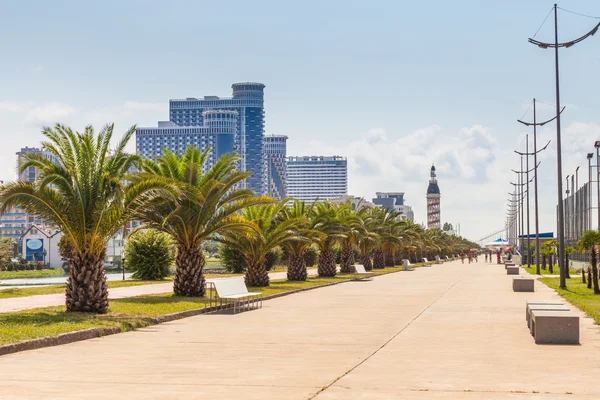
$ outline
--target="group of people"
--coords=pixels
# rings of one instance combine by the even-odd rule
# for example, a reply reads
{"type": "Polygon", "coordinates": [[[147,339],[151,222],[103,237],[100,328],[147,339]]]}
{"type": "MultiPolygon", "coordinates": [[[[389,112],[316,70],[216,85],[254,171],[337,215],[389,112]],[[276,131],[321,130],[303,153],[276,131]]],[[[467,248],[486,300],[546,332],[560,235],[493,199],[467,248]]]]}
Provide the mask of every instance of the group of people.
{"type": "MultiPolygon", "coordinates": [[[[465,258],[467,258],[469,264],[473,262],[478,262],[478,257],[480,254],[479,252],[471,251],[467,253],[463,253],[460,255],[461,261],[464,265],[465,258]]],[[[493,263],[493,256],[494,252],[490,250],[483,252],[485,259],[485,263],[493,263]]],[[[500,263],[502,253],[499,249],[494,253],[496,253],[497,263],[500,263]]]]}

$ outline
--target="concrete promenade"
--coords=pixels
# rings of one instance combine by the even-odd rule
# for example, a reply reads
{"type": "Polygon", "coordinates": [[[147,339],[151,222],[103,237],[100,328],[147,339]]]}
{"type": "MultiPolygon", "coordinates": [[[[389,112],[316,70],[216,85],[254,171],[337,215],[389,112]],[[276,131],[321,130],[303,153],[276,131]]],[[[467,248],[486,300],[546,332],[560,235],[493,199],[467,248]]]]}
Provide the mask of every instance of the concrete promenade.
{"type": "Polygon", "coordinates": [[[535,345],[527,329],[524,316],[525,300],[558,298],[553,291],[536,282],[536,293],[515,293],[503,266],[495,264],[463,264],[459,261],[377,277],[371,282],[351,282],[266,301],[262,309],[245,313],[201,315],[136,331],[62,346],[24,352],[0,357],[1,399],[307,399],[600,399],[600,328],[587,318],[581,319],[581,346],[535,345]]]}
{"type": "MultiPolygon", "coordinates": [[[[0,313],[12,312],[36,308],[55,306],[60,306],[65,304],[65,296],[63,292],[59,294],[40,295],[0,299],[0,313]]],[[[115,299],[145,295],[167,293],[173,291],[173,282],[154,284],[109,289],[109,299],[115,299]]],[[[282,279],[286,279],[288,273],[284,272],[274,272],[269,274],[271,280],[282,279]]],[[[317,268],[307,270],[310,277],[317,274],[317,268]]],[[[215,278],[207,279],[207,281],[213,281],[217,279],[227,279],[231,277],[215,278]]]]}

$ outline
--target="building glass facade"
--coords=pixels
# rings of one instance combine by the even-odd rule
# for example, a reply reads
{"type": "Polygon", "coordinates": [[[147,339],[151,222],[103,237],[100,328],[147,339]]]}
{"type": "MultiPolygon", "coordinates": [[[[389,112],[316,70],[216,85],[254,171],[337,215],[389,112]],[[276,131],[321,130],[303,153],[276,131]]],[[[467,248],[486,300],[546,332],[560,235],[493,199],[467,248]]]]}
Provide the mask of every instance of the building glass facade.
{"type": "Polygon", "coordinates": [[[341,197],[347,194],[348,187],[347,172],[347,158],[339,156],[306,156],[302,157],[288,157],[287,161],[288,195],[293,198],[311,203],[317,200],[327,200],[341,197]]]}
{"type": "Polygon", "coordinates": [[[232,85],[232,97],[206,96],[202,98],[191,98],[170,100],[169,111],[169,117],[171,122],[178,126],[195,127],[204,125],[204,119],[203,112],[207,110],[229,110],[238,112],[238,120],[234,144],[235,151],[239,153],[241,158],[240,167],[241,171],[251,171],[252,175],[246,180],[246,185],[258,194],[264,194],[267,190],[267,178],[265,172],[266,164],[263,149],[263,140],[265,124],[264,103],[264,84],[247,82],[245,83],[237,83],[232,85]]]}
{"type": "Polygon", "coordinates": [[[266,160],[267,190],[267,194],[272,197],[280,200],[287,197],[287,169],[286,144],[288,137],[283,135],[265,135],[264,140],[263,149],[265,154],[266,160]]]}
{"type": "Polygon", "coordinates": [[[190,144],[202,150],[210,147],[211,151],[204,166],[205,171],[209,169],[221,155],[235,151],[235,136],[237,131],[238,115],[237,111],[221,110],[210,110],[202,112],[202,126],[181,127],[171,122],[159,122],[159,126],[154,128],[137,128],[136,133],[136,151],[142,158],[151,158],[162,154],[165,147],[180,156],[190,144]]]}

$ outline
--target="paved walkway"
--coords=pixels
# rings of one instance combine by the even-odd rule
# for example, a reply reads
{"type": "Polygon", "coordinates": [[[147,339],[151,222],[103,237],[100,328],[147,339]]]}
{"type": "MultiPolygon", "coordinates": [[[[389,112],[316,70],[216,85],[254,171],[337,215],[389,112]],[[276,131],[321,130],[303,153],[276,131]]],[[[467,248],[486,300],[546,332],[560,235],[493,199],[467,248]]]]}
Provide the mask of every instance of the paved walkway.
{"type": "Polygon", "coordinates": [[[30,351],[0,357],[2,399],[265,399],[317,399],[599,399],[600,393],[597,377],[600,373],[600,328],[586,318],[581,321],[581,346],[535,345],[523,320],[525,299],[554,299],[554,292],[538,283],[536,293],[512,293],[511,276],[506,276],[504,267],[494,264],[464,264],[454,262],[378,277],[369,282],[351,282],[266,301],[262,309],[238,314],[218,314],[202,315],[127,333],[56,347],[30,351]]]}
{"type": "MultiPolygon", "coordinates": [[[[23,310],[44,307],[65,305],[65,294],[60,294],[40,295],[0,299],[0,313],[19,311],[23,310]]],[[[173,282],[161,284],[151,284],[127,287],[109,289],[109,299],[115,299],[144,295],[167,293],[173,291],[173,282]]],[[[280,279],[285,279],[287,276],[287,272],[275,272],[269,274],[271,280],[280,279]]],[[[311,276],[317,275],[317,269],[308,269],[308,275],[311,276]]],[[[213,281],[219,279],[228,279],[229,277],[217,278],[207,279],[207,281],[213,281]]]]}

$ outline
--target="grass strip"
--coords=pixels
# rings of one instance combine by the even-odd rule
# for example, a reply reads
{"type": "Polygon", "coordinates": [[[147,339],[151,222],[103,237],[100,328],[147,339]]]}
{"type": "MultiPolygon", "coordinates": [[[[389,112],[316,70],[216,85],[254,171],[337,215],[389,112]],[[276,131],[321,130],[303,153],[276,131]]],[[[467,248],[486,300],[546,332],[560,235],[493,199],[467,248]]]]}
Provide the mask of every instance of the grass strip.
{"type": "MultiPolygon", "coordinates": [[[[43,308],[0,314],[0,345],[12,344],[32,339],[57,336],[64,333],[84,330],[91,328],[102,328],[119,327],[123,332],[155,324],[155,318],[175,313],[202,309],[206,307],[207,298],[181,297],[168,293],[154,295],[147,295],[111,300],[108,313],[104,314],[76,313],[67,313],[64,306],[43,308]]],[[[338,274],[332,278],[311,277],[303,282],[292,282],[285,280],[274,280],[269,287],[249,287],[251,292],[262,292],[264,297],[350,281],[362,276],[355,274],[338,274]]],[[[384,269],[372,271],[374,275],[382,275],[402,271],[402,267],[389,267],[384,269]]],[[[423,264],[413,265],[419,268],[423,264]]]]}
{"type": "Polygon", "coordinates": [[[539,278],[538,280],[553,289],[562,297],[585,313],[595,321],[595,323],[600,325],[600,295],[594,294],[593,289],[588,289],[586,285],[581,282],[581,277],[567,279],[567,289],[560,289],[560,278],[551,278],[539,278]]]}
{"type": "Polygon", "coordinates": [[[29,278],[34,278],[57,277],[64,276],[64,270],[60,268],[55,269],[39,270],[13,271],[0,271],[0,280],[20,279],[29,278]]]}
{"type": "MultiPolygon", "coordinates": [[[[544,268],[543,270],[540,265],[541,275],[559,275],[559,269],[558,265],[555,264],[553,268],[553,272],[551,273],[548,267],[548,265],[545,270],[544,268]]],[[[526,264],[520,266],[529,273],[533,275],[536,275],[536,268],[535,264],[533,264],[529,267],[528,268],[526,264]]],[[[577,270],[573,268],[569,268],[569,274],[573,276],[573,275],[577,276],[576,275],[580,274],[577,270]]]]}

